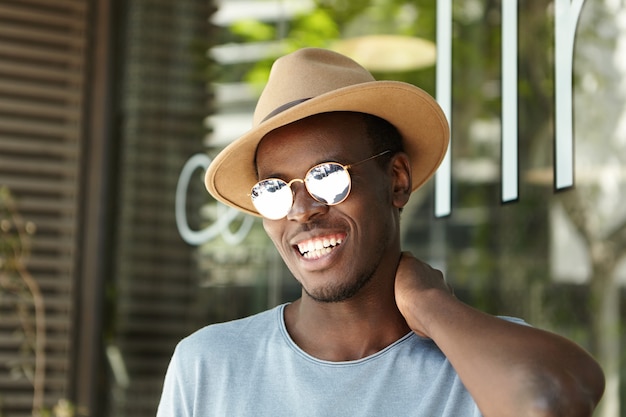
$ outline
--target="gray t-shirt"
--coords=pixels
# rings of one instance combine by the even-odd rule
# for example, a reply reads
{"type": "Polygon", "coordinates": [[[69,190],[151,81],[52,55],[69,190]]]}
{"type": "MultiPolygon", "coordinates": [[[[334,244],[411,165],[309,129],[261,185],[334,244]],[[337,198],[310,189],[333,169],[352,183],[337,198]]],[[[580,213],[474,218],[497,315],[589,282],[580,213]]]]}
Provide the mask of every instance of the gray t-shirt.
{"type": "Polygon", "coordinates": [[[168,369],[157,417],[223,417],[252,416],[256,417],[333,416],[370,416],[480,417],[480,412],[450,363],[432,341],[410,333],[383,350],[360,360],[341,362],[331,362],[317,359],[304,352],[295,344],[287,333],[283,318],[284,304],[271,310],[240,320],[208,326],[187,337],[178,344],[168,369]]]}

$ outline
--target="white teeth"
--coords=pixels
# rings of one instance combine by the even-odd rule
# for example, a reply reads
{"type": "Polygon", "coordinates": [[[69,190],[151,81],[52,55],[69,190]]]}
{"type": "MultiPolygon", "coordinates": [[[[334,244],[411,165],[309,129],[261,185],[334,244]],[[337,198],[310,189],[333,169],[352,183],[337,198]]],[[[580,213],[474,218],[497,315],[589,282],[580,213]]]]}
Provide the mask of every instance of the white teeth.
{"type": "Polygon", "coordinates": [[[316,259],[322,256],[331,252],[334,247],[342,243],[342,238],[330,237],[332,238],[327,238],[312,240],[302,243],[298,244],[298,248],[303,257],[310,259],[316,259]]]}
{"type": "Polygon", "coordinates": [[[303,256],[304,257],[308,259],[316,259],[326,254],[330,253],[333,249],[332,247],[325,247],[327,248],[318,249],[304,253],[303,256]]]}

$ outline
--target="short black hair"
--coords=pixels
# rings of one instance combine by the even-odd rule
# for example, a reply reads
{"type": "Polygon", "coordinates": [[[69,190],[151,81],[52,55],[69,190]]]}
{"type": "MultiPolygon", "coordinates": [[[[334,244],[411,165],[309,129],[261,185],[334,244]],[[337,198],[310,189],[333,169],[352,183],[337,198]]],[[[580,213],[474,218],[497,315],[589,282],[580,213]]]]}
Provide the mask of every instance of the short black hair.
{"type": "MultiPolygon", "coordinates": [[[[404,152],[402,137],[397,128],[392,124],[386,120],[377,116],[365,113],[361,113],[365,123],[366,133],[368,137],[373,155],[388,150],[392,152],[388,155],[391,156],[399,152],[404,152]]],[[[381,165],[384,165],[388,158],[382,158],[380,161],[381,165]]]]}

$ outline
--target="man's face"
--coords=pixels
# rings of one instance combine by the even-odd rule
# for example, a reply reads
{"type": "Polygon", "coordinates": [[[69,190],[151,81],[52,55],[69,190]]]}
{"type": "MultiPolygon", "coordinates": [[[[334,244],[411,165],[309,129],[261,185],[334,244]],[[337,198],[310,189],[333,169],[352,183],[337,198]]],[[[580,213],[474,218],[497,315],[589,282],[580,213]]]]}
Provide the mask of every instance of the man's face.
{"type": "MultiPolygon", "coordinates": [[[[380,271],[395,271],[399,249],[399,211],[392,192],[393,168],[384,169],[373,160],[351,168],[352,189],[346,201],[334,206],[327,206],[310,197],[301,181],[291,185],[294,195],[294,204],[286,217],[278,220],[263,219],[264,227],[290,270],[302,285],[306,294],[317,301],[334,302],[346,300],[367,290],[374,291],[380,271]]],[[[259,179],[278,178],[289,181],[295,178],[302,179],[310,168],[320,163],[332,161],[347,165],[373,156],[374,152],[369,143],[362,118],[356,114],[332,113],[314,116],[273,131],[262,140],[257,151],[257,166],[259,179]]]]}

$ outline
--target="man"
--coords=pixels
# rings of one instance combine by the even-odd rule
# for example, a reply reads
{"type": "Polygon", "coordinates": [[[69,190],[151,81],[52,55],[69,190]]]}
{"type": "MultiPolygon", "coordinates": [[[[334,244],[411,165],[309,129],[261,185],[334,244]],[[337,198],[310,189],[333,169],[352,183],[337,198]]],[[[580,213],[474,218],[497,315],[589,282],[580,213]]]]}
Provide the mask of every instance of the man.
{"type": "Polygon", "coordinates": [[[274,65],[268,83],[257,105],[252,129],[221,152],[207,170],[206,185],[215,199],[248,213],[262,216],[264,228],[302,288],[301,299],[249,318],[206,327],[182,341],[175,351],[166,378],[158,416],[455,416],[590,416],[604,390],[604,377],[597,363],[578,346],[559,336],[528,326],[517,320],[497,318],[471,308],[452,296],[440,272],[400,249],[400,214],[411,193],[433,175],[447,149],[449,131],[445,116],[432,97],[413,85],[390,81],[375,81],[365,69],[346,57],[326,50],[307,48],[279,59],[274,65]]]}

